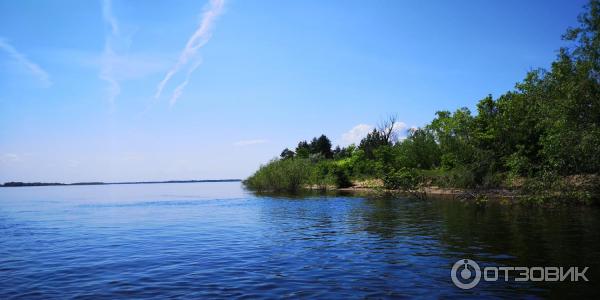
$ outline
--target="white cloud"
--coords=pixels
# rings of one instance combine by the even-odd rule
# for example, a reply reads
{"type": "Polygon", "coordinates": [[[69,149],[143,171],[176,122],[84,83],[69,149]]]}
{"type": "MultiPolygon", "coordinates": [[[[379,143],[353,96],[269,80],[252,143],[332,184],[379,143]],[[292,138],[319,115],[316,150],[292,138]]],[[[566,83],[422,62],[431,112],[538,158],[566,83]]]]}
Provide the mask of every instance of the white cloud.
{"type": "Polygon", "coordinates": [[[394,131],[398,140],[402,140],[406,138],[407,136],[407,130],[409,129],[408,125],[403,122],[396,122],[393,127],[393,131],[394,131]]]}
{"type": "Polygon", "coordinates": [[[102,0],[102,14],[104,22],[111,28],[110,33],[105,38],[105,43],[104,50],[101,62],[101,68],[99,78],[107,82],[108,101],[110,105],[113,105],[116,98],[121,92],[119,81],[115,77],[114,66],[113,62],[117,59],[117,57],[113,49],[113,45],[120,37],[119,27],[116,19],[112,13],[112,4],[111,0],[102,0]]]}
{"type": "Polygon", "coordinates": [[[404,131],[409,128],[408,127],[404,122],[398,122],[394,124],[393,129],[395,131],[400,132],[404,131]]]}
{"type": "Polygon", "coordinates": [[[0,37],[0,49],[4,50],[7,53],[18,63],[22,65],[44,85],[44,87],[48,87],[52,85],[48,73],[37,64],[28,59],[24,54],[20,52],[16,49],[10,44],[0,37]]]}
{"type": "Polygon", "coordinates": [[[204,9],[200,24],[192,36],[188,40],[185,47],[182,51],[177,62],[166,74],[163,80],[158,84],[155,96],[156,100],[160,97],[165,86],[171,78],[192,60],[197,60],[190,68],[184,81],[178,85],[170,99],[171,106],[173,105],[181,95],[184,89],[187,84],[192,73],[200,64],[197,57],[197,52],[211,39],[213,25],[217,18],[221,14],[224,4],[224,0],[211,0],[208,6],[204,9]]]}
{"type": "Polygon", "coordinates": [[[268,140],[264,139],[255,139],[251,140],[243,140],[233,143],[234,146],[246,146],[250,145],[263,144],[268,142],[268,140]]]}
{"type": "MultiPolygon", "coordinates": [[[[342,143],[346,145],[353,144],[358,145],[363,138],[367,136],[368,133],[372,132],[375,126],[367,124],[358,124],[351,129],[347,132],[342,135],[342,143]]],[[[406,139],[407,134],[407,130],[410,128],[403,122],[398,122],[394,124],[393,129],[396,137],[400,140],[406,139]]]]}
{"type": "Polygon", "coordinates": [[[374,129],[374,126],[365,124],[358,124],[351,129],[347,132],[342,135],[342,142],[348,145],[351,144],[357,144],[370,132],[374,129]]]}

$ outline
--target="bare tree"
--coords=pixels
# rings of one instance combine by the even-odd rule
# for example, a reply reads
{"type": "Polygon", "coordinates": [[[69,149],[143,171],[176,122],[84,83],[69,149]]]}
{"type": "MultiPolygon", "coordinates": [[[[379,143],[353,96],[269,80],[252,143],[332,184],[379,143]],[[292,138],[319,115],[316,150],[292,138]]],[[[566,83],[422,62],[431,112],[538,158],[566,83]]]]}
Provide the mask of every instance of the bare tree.
{"type": "Polygon", "coordinates": [[[397,131],[396,125],[398,124],[398,119],[397,115],[390,115],[384,119],[378,124],[377,129],[381,135],[384,140],[389,144],[397,141],[399,134],[397,131]]]}

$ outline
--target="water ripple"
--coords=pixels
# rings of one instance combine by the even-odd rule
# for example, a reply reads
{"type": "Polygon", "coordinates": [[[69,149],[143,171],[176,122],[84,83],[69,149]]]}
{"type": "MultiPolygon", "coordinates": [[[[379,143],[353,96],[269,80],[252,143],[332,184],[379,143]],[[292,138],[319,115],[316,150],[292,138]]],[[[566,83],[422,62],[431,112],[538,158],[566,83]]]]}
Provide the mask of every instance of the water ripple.
{"type": "Polygon", "coordinates": [[[257,197],[241,190],[238,183],[205,185],[176,185],[181,191],[173,190],[175,185],[79,187],[75,189],[49,189],[0,191],[0,299],[104,299],[127,298],[159,299],[170,298],[259,299],[286,298],[444,298],[468,296],[482,298],[539,297],[573,295],[590,298],[599,292],[592,286],[580,285],[576,286],[531,284],[480,284],[475,293],[456,289],[449,280],[449,269],[456,260],[466,257],[491,265],[589,265],[595,268],[600,266],[600,237],[591,228],[600,228],[598,209],[570,210],[559,214],[502,207],[474,208],[459,202],[443,201],[417,201],[399,198],[310,197],[302,199],[286,197],[257,197]],[[56,201],[44,201],[49,196],[56,201]]]}

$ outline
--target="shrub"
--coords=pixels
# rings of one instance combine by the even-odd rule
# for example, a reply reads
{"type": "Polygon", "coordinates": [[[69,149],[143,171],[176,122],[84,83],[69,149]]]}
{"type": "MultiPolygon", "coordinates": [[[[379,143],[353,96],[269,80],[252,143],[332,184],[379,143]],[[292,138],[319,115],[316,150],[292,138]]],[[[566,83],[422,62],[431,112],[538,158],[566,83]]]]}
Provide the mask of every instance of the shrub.
{"type": "Polygon", "coordinates": [[[333,165],[331,172],[334,178],[336,186],[339,188],[344,188],[351,187],[352,185],[347,169],[342,166],[338,165],[333,165]]]}
{"type": "Polygon", "coordinates": [[[330,186],[334,185],[335,181],[332,175],[330,174],[331,164],[329,161],[323,160],[316,163],[313,162],[313,165],[311,169],[310,176],[308,182],[311,186],[320,189],[326,189],[330,186]]]}
{"type": "Polygon", "coordinates": [[[384,176],[383,180],[384,182],[384,187],[387,189],[395,189],[405,191],[409,191],[413,190],[417,188],[419,184],[419,177],[416,172],[412,169],[402,168],[402,169],[395,171],[390,172],[384,176]]]}
{"type": "Polygon", "coordinates": [[[274,159],[267,164],[262,166],[252,175],[242,182],[248,188],[259,191],[281,191],[296,192],[304,185],[308,183],[309,177],[312,167],[311,163],[307,159],[295,158],[283,159],[285,160],[274,159]]]}

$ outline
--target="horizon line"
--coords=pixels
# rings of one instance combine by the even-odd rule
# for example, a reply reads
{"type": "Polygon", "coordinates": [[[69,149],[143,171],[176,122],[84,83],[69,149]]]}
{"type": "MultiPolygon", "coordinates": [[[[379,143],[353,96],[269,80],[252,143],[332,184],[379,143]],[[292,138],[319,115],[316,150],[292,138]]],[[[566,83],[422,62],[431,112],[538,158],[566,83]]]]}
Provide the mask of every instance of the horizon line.
{"type": "Polygon", "coordinates": [[[4,182],[0,187],[16,187],[39,186],[62,186],[85,185],[107,185],[130,184],[149,184],[172,183],[191,183],[214,182],[240,182],[243,180],[235,178],[236,179],[211,179],[189,180],[175,180],[153,181],[134,181],[112,182],[74,182],[70,183],[50,182],[28,182],[14,181],[4,182]]]}

